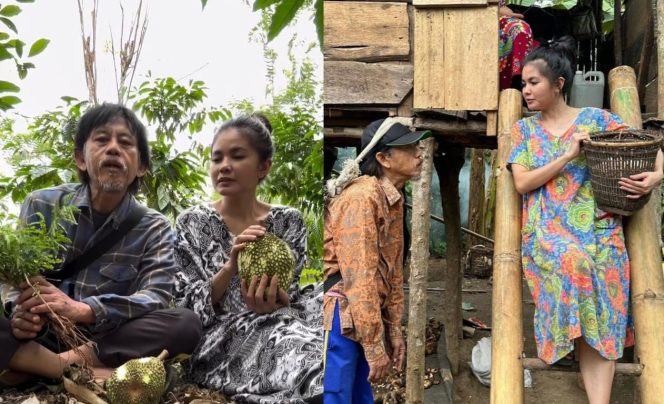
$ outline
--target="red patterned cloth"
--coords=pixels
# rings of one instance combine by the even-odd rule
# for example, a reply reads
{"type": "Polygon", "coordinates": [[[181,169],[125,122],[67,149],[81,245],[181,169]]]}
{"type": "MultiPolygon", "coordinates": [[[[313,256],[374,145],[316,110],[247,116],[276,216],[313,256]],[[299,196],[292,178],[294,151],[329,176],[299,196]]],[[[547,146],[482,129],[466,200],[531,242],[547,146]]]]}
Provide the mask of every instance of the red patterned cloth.
{"type": "Polygon", "coordinates": [[[500,90],[510,88],[514,77],[520,76],[523,66],[523,62],[528,53],[540,45],[537,41],[533,39],[531,28],[528,23],[518,18],[510,17],[500,16],[499,21],[499,32],[500,36],[499,49],[499,63],[500,75],[499,80],[500,90]]]}

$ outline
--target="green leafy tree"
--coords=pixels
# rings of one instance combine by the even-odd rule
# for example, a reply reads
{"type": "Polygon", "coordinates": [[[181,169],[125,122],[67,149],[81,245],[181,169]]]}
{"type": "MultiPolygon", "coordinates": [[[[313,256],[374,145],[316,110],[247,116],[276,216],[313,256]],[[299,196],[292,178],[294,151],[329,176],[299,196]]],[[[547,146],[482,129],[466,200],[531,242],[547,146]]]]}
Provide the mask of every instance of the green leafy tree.
{"type": "Polygon", "coordinates": [[[83,109],[87,106],[87,102],[77,100],[71,97],[62,97],[66,104],[53,111],[44,113],[33,120],[25,133],[14,132],[12,121],[7,119],[0,124],[0,142],[5,153],[9,154],[8,164],[13,168],[13,175],[0,177],[0,198],[10,194],[13,203],[21,203],[28,193],[43,188],[77,181],[77,175],[75,163],[73,156],[76,125],[83,109]]]}
{"type": "MultiPolygon", "coordinates": [[[[204,125],[231,118],[231,111],[221,108],[204,108],[200,106],[206,100],[205,85],[199,81],[190,81],[187,86],[179,84],[172,78],[164,78],[142,83],[132,97],[134,109],[144,116],[150,127],[154,127],[155,138],[149,142],[151,150],[151,170],[145,175],[142,192],[147,205],[174,219],[188,205],[200,199],[206,193],[205,184],[207,176],[205,168],[209,152],[206,148],[193,140],[193,135],[202,131],[204,125]],[[189,136],[190,148],[178,152],[173,145],[178,136],[189,136]]],[[[27,133],[15,133],[10,120],[5,120],[0,126],[0,140],[4,149],[10,156],[8,162],[15,172],[12,176],[0,177],[0,197],[10,195],[14,203],[21,203],[28,193],[43,188],[77,181],[76,167],[73,156],[76,125],[80,117],[89,104],[71,97],[62,97],[67,105],[37,117],[29,126],[27,133]]]]}
{"type": "MultiPolygon", "coordinates": [[[[323,223],[323,154],[322,119],[320,112],[322,108],[321,85],[315,78],[316,66],[310,58],[295,54],[295,37],[289,43],[288,57],[291,65],[283,73],[288,80],[285,88],[277,94],[273,94],[273,85],[270,81],[267,88],[273,97],[271,105],[257,107],[247,100],[236,103],[233,108],[240,112],[249,113],[259,109],[267,116],[273,127],[273,139],[275,146],[275,154],[271,172],[259,189],[260,197],[274,203],[280,203],[297,208],[303,212],[308,230],[308,267],[313,270],[304,275],[319,280],[322,267],[323,223]]],[[[265,54],[266,59],[274,56],[268,47],[263,47],[269,51],[265,54]]],[[[266,37],[258,35],[258,40],[267,41],[266,37]]],[[[310,46],[305,53],[310,52],[315,46],[310,46]]]]}
{"type": "Polygon", "coordinates": [[[207,166],[209,157],[209,146],[196,142],[193,135],[201,132],[206,124],[230,119],[231,111],[223,108],[200,108],[207,96],[203,81],[190,81],[188,86],[181,85],[172,78],[163,78],[141,84],[131,99],[135,100],[133,108],[141,113],[150,125],[155,127],[156,139],[150,142],[152,154],[152,168],[144,178],[144,191],[147,205],[174,219],[187,206],[201,199],[206,193],[207,166]],[[185,151],[175,151],[174,144],[177,136],[187,136],[192,145],[185,151]]]}
{"type": "MultiPolygon", "coordinates": [[[[45,38],[38,39],[30,45],[29,49],[26,57],[25,52],[27,44],[22,40],[17,37],[18,31],[13,19],[23,11],[18,4],[12,4],[0,3],[0,46],[0,62],[6,62],[11,61],[15,64],[19,78],[23,79],[27,76],[28,70],[35,67],[34,63],[24,61],[42,53],[50,41],[45,38]]],[[[17,85],[9,81],[0,80],[0,110],[5,111],[11,109],[17,104],[21,102],[20,97],[11,93],[17,93],[21,90],[17,85]]],[[[30,3],[35,0],[17,0],[16,3],[30,3]]]]}

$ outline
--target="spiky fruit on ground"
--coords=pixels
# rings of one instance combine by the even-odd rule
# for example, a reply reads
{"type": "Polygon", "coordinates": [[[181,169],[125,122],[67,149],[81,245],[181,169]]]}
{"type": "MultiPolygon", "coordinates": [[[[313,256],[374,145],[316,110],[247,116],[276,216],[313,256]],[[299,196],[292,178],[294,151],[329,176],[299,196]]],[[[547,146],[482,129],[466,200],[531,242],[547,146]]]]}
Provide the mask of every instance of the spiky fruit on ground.
{"type": "Polygon", "coordinates": [[[150,404],[159,402],[164,392],[166,381],[166,373],[163,362],[155,356],[131,360],[117,368],[106,382],[106,393],[109,400],[112,404],[150,404]]]}
{"type": "Polygon", "coordinates": [[[248,284],[253,276],[260,278],[263,274],[267,274],[270,278],[276,274],[278,278],[280,288],[286,291],[293,281],[295,265],[294,257],[288,244],[275,235],[267,232],[264,236],[255,241],[247,242],[244,249],[240,251],[238,259],[239,273],[240,277],[245,280],[248,284]]]}

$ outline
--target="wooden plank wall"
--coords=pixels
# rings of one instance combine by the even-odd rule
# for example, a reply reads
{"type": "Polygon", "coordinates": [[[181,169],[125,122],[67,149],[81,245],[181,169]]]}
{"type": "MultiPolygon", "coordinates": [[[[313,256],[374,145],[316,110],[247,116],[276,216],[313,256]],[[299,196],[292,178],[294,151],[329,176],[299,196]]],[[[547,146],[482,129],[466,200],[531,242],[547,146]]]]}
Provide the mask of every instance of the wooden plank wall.
{"type": "Polygon", "coordinates": [[[368,1],[324,1],[324,40],[324,102],[328,105],[380,105],[390,108],[400,106],[404,100],[408,101],[408,94],[412,91],[413,73],[411,58],[409,5],[403,1],[384,2],[368,1]]]}
{"type": "Polygon", "coordinates": [[[324,96],[326,104],[343,104],[347,105],[360,104],[382,104],[399,105],[412,87],[413,67],[409,64],[367,63],[347,61],[325,61],[325,89],[324,96]]]}
{"type": "Polygon", "coordinates": [[[423,109],[440,108],[448,110],[496,110],[498,106],[498,29],[497,6],[491,5],[485,8],[471,8],[415,9],[414,58],[415,79],[414,86],[414,107],[423,109]]]}
{"type": "Polygon", "coordinates": [[[407,12],[407,5],[403,3],[371,3],[328,1],[324,3],[324,55],[327,60],[347,60],[371,62],[386,60],[408,60],[410,51],[409,40],[409,24],[407,12]]]}

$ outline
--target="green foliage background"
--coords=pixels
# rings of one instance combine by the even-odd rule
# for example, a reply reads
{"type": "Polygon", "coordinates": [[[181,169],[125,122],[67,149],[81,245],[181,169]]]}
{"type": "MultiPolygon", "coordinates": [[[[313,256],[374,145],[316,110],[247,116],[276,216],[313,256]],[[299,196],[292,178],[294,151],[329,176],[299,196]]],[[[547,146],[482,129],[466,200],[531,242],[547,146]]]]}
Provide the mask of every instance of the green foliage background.
{"type": "MultiPolygon", "coordinates": [[[[25,61],[38,55],[45,50],[50,41],[45,38],[41,38],[33,42],[30,46],[26,56],[25,53],[26,43],[18,37],[18,29],[13,19],[22,12],[22,8],[16,3],[31,3],[35,0],[17,0],[9,5],[5,2],[0,3],[0,62],[10,62],[15,64],[17,73],[19,78],[23,79],[27,76],[29,69],[35,68],[35,63],[25,61]]],[[[22,100],[17,95],[21,88],[14,83],[9,81],[0,80],[0,111],[5,111],[11,109],[22,100]]]]}
{"type": "MultiPolygon", "coordinates": [[[[261,9],[261,23],[254,30],[250,39],[262,43],[269,84],[265,90],[271,101],[268,105],[254,105],[248,100],[240,100],[226,107],[208,105],[205,83],[193,80],[182,83],[171,77],[150,78],[130,91],[128,105],[143,118],[150,134],[151,160],[152,168],[145,177],[140,198],[150,207],[161,212],[173,221],[182,210],[197,203],[214,198],[207,179],[211,145],[199,142],[202,132],[234,116],[260,110],[271,120],[276,151],[271,173],[259,189],[260,197],[269,202],[293,206],[303,212],[309,232],[308,261],[302,280],[309,282],[321,279],[322,259],[322,179],[323,173],[322,90],[315,74],[318,67],[312,60],[314,52],[321,52],[317,44],[311,44],[302,51],[296,37],[291,38],[288,49],[289,68],[282,72],[288,80],[286,88],[276,93],[274,87],[276,52],[270,48],[273,19],[279,8],[278,1],[261,9]],[[187,137],[189,146],[186,150],[176,150],[175,140],[187,137]]],[[[73,156],[76,123],[89,105],[87,101],[65,96],[62,105],[33,119],[24,133],[15,132],[13,122],[7,118],[0,120],[0,146],[9,157],[8,162],[14,175],[0,177],[0,197],[19,205],[28,193],[38,189],[78,181],[73,156]]],[[[303,1],[299,8],[313,7],[313,1],[303,1]]]]}

